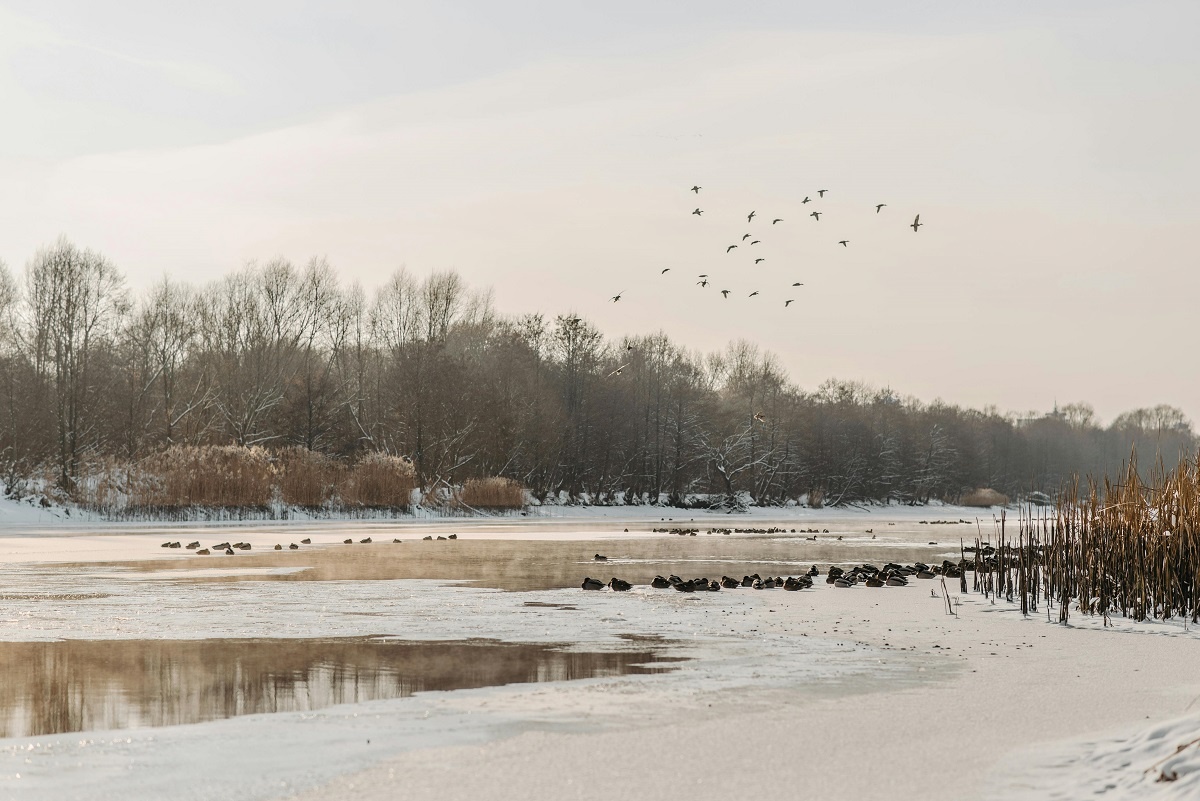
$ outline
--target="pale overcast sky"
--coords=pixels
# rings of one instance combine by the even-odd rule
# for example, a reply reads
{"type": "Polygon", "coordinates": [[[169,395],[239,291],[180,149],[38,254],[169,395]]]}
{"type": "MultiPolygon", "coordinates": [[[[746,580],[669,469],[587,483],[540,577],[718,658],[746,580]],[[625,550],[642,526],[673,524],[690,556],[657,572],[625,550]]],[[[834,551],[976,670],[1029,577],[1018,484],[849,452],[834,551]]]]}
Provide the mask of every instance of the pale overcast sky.
{"type": "Polygon", "coordinates": [[[711,351],[740,336],[777,352],[799,385],[811,389],[828,377],[861,380],[930,399],[1020,411],[1087,399],[1105,420],[1130,407],[1166,402],[1180,406],[1200,423],[1200,370],[1196,366],[1199,228],[1200,4],[1193,2],[650,2],[207,2],[0,0],[0,257],[18,272],[38,246],[62,234],[107,254],[139,289],[165,273],[197,282],[256,259],[326,255],[345,277],[372,287],[401,264],[417,274],[453,267],[474,284],[494,286],[501,312],[579,312],[613,335],[663,330],[693,348],[711,351]],[[727,253],[745,232],[762,242],[727,253]],[[915,235],[907,225],[918,211],[925,226],[915,235]],[[800,201],[828,187],[818,207],[800,201]],[[712,276],[707,290],[693,284],[700,272],[712,276]]]}

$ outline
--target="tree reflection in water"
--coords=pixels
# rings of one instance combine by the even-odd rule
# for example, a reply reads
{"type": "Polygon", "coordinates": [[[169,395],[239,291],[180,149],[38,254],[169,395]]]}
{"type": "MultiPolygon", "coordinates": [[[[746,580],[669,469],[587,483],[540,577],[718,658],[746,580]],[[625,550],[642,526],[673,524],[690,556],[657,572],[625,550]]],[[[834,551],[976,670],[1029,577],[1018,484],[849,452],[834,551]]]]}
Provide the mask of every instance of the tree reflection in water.
{"type": "Polygon", "coordinates": [[[555,681],[669,670],[668,660],[651,650],[594,652],[568,652],[552,645],[503,643],[494,641],[418,642],[368,638],[336,639],[265,639],[85,641],[0,643],[0,736],[8,737],[192,723],[248,714],[313,710],[338,704],[404,697],[426,690],[449,690],[528,682],[555,681]]]}

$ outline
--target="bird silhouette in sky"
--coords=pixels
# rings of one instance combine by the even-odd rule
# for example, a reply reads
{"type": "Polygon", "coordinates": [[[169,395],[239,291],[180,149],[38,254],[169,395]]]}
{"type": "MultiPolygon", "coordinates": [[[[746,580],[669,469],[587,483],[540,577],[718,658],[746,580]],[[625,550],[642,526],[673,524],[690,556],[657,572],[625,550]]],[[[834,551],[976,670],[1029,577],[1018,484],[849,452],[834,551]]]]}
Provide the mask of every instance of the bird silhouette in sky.
{"type": "Polygon", "coordinates": [[[805,197],[801,202],[804,204],[811,202],[811,201],[810,197],[806,196],[805,197]]]}
{"type": "Polygon", "coordinates": [[[765,260],[765,257],[762,257],[755,259],[755,264],[757,264],[765,260]]]}
{"type": "Polygon", "coordinates": [[[756,214],[756,211],[752,211],[748,214],[747,219],[750,223],[756,214]]]}
{"type": "Polygon", "coordinates": [[[785,308],[787,308],[793,301],[794,303],[794,299],[789,299],[785,301],[785,308]]]}
{"type": "Polygon", "coordinates": [[[772,225],[776,224],[781,221],[783,221],[783,218],[776,218],[772,220],[772,225]]]}
{"type": "Polygon", "coordinates": [[[801,282],[797,282],[792,284],[793,287],[799,286],[803,286],[804,284],[801,282]]]}
{"type": "Polygon", "coordinates": [[[660,275],[662,275],[669,271],[670,271],[671,268],[665,268],[661,270],[660,275]]]}
{"type": "Polygon", "coordinates": [[[730,294],[730,290],[721,290],[721,294],[727,299],[728,295],[730,294]]]}
{"type": "Polygon", "coordinates": [[[691,189],[694,193],[698,194],[698,193],[702,187],[698,185],[694,185],[691,189]]]}
{"type": "Polygon", "coordinates": [[[628,364],[624,364],[608,374],[608,377],[612,377],[621,375],[626,368],[630,365],[628,364]]]}
{"type": "Polygon", "coordinates": [[[838,243],[842,245],[844,247],[848,247],[848,240],[840,240],[838,243]]]}
{"type": "Polygon", "coordinates": [[[750,293],[748,297],[753,297],[758,295],[759,293],[758,291],[754,291],[750,293]]]}
{"type": "Polygon", "coordinates": [[[762,423],[766,423],[766,417],[760,412],[758,412],[753,415],[753,419],[757,422],[762,423]]]}
{"type": "Polygon", "coordinates": [[[706,287],[708,283],[707,278],[702,280],[696,283],[702,287],[706,287]]]}
{"type": "Polygon", "coordinates": [[[882,208],[886,206],[888,204],[882,203],[880,204],[876,204],[875,209],[876,207],[876,212],[879,213],[881,209],[882,208]]]}
{"type": "Polygon", "coordinates": [[[814,217],[818,222],[821,213],[815,211],[810,214],[810,216],[814,217]]]}
{"type": "Polygon", "coordinates": [[[694,215],[701,216],[703,212],[700,208],[697,207],[692,213],[694,215]]]}
{"type": "Polygon", "coordinates": [[[703,278],[707,278],[708,276],[708,274],[700,274],[696,277],[703,278]]]}
{"type": "Polygon", "coordinates": [[[912,227],[915,233],[917,232],[919,227],[923,225],[923,224],[919,222],[919,214],[917,214],[913,222],[910,227],[912,227]]]}
{"type": "Polygon", "coordinates": [[[830,190],[824,189],[821,190],[818,190],[819,198],[823,198],[824,193],[830,190]]]}
{"type": "Polygon", "coordinates": [[[750,245],[755,245],[759,243],[760,243],[761,240],[752,240],[750,243],[750,245]]]}
{"type": "Polygon", "coordinates": [[[611,298],[612,302],[619,302],[621,299],[624,293],[624,291],[621,292],[611,298]]]}
{"type": "Polygon", "coordinates": [[[734,244],[727,247],[727,253],[734,249],[738,247],[738,245],[734,244]]]}
{"type": "Polygon", "coordinates": [[[743,241],[751,236],[751,234],[749,233],[747,233],[743,235],[742,240],[743,241]]]}

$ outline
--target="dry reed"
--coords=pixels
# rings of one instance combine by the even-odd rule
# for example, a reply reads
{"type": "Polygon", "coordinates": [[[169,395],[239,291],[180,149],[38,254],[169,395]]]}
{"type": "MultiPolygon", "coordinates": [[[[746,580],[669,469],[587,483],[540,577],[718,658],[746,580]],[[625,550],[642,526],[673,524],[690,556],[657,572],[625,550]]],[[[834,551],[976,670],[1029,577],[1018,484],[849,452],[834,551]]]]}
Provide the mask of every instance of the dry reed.
{"type": "Polygon", "coordinates": [[[511,510],[523,508],[526,504],[525,498],[526,492],[521,483],[511,478],[497,477],[467,479],[455,497],[456,504],[473,509],[502,510],[511,510]]]}
{"type": "Polygon", "coordinates": [[[978,488],[964,494],[960,500],[960,505],[971,507],[980,507],[1003,506],[1007,505],[1009,501],[1009,497],[991,488],[978,488]]]}
{"type": "Polygon", "coordinates": [[[412,463],[401,458],[381,453],[369,453],[355,465],[339,488],[339,495],[344,506],[349,507],[380,509],[407,509],[411,504],[412,493],[419,486],[412,463]]]}
{"type": "Polygon", "coordinates": [[[996,545],[977,540],[974,551],[975,589],[993,597],[1018,598],[1024,614],[1036,611],[1039,601],[1045,601],[1048,619],[1057,606],[1057,620],[1066,623],[1072,610],[1103,617],[1106,625],[1114,614],[1136,620],[1182,618],[1195,624],[1200,617],[1200,463],[1184,461],[1168,472],[1159,461],[1147,484],[1139,476],[1135,453],[1116,480],[1088,481],[1085,488],[1077,478],[1061,490],[1056,508],[1023,509],[1016,541],[1011,540],[1003,513],[998,523],[996,545]]]}
{"type": "Polygon", "coordinates": [[[322,453],[295,446],[280,451],[276,456],[277,484],[280,498],[285,505],[316,509],[329,506],[337,494],[339,486],[345,479],[347,471],[341,462],[322,453]]]}

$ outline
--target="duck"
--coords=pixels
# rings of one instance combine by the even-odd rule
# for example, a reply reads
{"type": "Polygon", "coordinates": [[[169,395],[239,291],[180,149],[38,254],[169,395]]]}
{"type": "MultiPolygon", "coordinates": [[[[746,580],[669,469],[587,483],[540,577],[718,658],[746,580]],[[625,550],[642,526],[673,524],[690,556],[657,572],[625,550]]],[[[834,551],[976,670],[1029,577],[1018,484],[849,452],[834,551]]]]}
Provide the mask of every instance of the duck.
{"type": "Polygon", "coordinates": [[[877,588],[885,586],[886,581],[877,575],[873,575],[866,579],[865,583],[867,587],[877,588]]]}
{"type": "Polygon", "coordinates": [[[583,590],[603,590],[605,586],[601,581],[586,576],[581,585],[583,590]]]}
{"type": "Polygon", "coordinates": [[[651,586],[659,589],[668,588],[672,585],[668,580],[660,575],[656,575],[651,583],[651,586]]]}
{"type": "Polygon", "coordinates": [[[727,576],[723,576],[721,580],[721,585],[729,589],[741,587],[741,582],[736,579],[727,576]]]}
{"type": "Polygon", "coordinates": [[[622,592],[631,590],[633,585],[626,581],[620,579],[616,577],[612,577],[608,585],[613,591],[618,591],[622,592]]]}
{"type": "Polygon", "coordinates": [[[232,548],[226,548],[225,553],[227,555],[234,555],[234,552],[232,548]]]}
{"type": "Polygon", "coordinates": [[[834,579],[833,583],[835,587],[844,588],[849,588],[854,586],[855,582],[847,578],[839,577],[834,579]]]}
{"type": "Polygon", "coordinates": [[[274,550],[278,551],[282,550],[282,545],[277,543],[274,547],[274,550]]]}
{"type": "Polygon", "coordinates": [[[673,584],[674,589],[683,592],[695,592],[695,585],[690,581],[685,582],[681,581],[673,584]]]}
{"type": "Polygon", "coordinates": [[[931,579],[935,578],[936,574],[930,570],[924,569],[925,570],[919,570],[916,574],[917,579],[931,579]]]}
{"type": "Polygon", "coordinates": [[[814,563],[811,567],[807,574],[808,576],[813,577],[819,576],[821,574],[819,569],[814,563]]]}
{"type": "Polygon", "coordinates": [[[210,550],[206,548],[202,549],[200,549],[196,551],[197,555],[210,555],[210,550]]]}
{"type": "Polygon", "coordinates": [[[194,541],[185,546],[190,550],[194,550],[200,547],[200,541],[194,541]]]}
{"type": "MultiPolygon", "coordinates": [[[[353,544],[353,542],[352,538],[348,538],[344,540],[343,539],[343,544],[353,544]]],[[[428,539],[428,538],[429,537],[425,538],[428,539]]]]}
{"type": "Polygon", "coordinates": [[[295,543],[291,543],[290,545],[289,543],[289,549],[292,550],[298,550],[299,546],[295,543]]]}
{"type": "Polygon", "coordinates": [[[457,540],[458,536],[456,533],[452,534],[447,537],[448,540],[457,540]]]}
{"type": "Polygon", "coordinates": [[[373,541],[371,537],[367,537],[365,538],[360,540],[360,543],[365,544],[369,544],[373,541]]]}
{"type": "MultiPolygon", "coordinates": [[[[433,537],[431,535],[427,535],[422,538],[423,541],[432,541],[433,537]]],[[[349,542],[349,540],[346,541],[349,542]]]]}
{"type": "Polygon", "coordinates": [[[444,541],[448,538],[440,535],[435,538],[439,541],[444,541]]]}
{"type": "Polygon", "coordinates": [[[898,586],[907,586],[907,581],[903,576],[895,575],[889,575],[886,581],[887,586],[897,587],[898,586]]]}
{"type": "Polygon", "coordinates": [[[394,543],[392,544],[401,544],[402,542],[403,541],[398,538],[394,538],[392,542],[394,543]]]}
{"type": "Polygon", "coordinates": [[[306,538],[301,540],[301,544],[305,544],[306,545],[311,544],[311,538],[306,538]]]}
{"type": "Polygon", "coordinates": [[[594,554],[594,561],[607,561],[609,558],[598,553],[594,554]]]}
{"type": "Polygon", "coordinates": [[[715,580],[709,581],[708,588],[707,586],[708,591],[713,592],[720,591],[721,587],[720,583],[715,580]]]}

